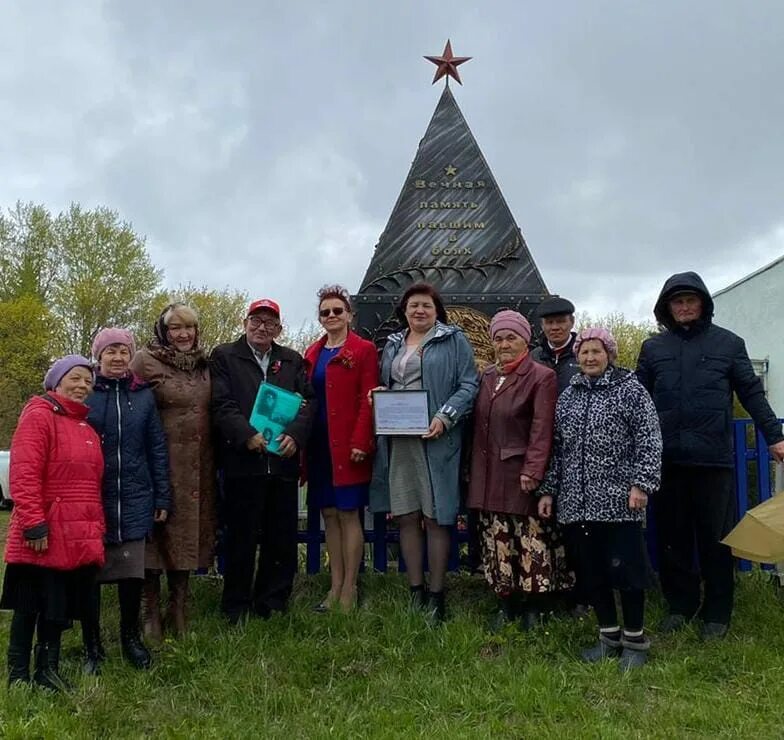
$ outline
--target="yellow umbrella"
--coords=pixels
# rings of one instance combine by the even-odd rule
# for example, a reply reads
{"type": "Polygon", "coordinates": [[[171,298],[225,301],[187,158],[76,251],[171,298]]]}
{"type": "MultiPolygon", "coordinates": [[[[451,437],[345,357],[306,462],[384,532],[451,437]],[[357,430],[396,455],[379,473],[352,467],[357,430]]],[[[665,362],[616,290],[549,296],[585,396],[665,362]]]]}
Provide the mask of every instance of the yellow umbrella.
{"type": "Polygon", "coordinates": [[[740,558],[765,563],[776,563],[784,560],[784,496],[780,493],[748,511],[732,531],[722,540],[723,544],[730,546],[734,555],[740,558]]]}

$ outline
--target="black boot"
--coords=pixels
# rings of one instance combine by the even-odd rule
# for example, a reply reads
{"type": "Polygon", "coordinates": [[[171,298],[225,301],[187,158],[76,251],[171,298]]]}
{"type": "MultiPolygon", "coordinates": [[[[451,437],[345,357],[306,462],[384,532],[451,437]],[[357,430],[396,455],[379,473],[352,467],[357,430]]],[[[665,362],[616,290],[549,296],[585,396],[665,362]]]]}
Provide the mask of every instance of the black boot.
{"type": "MultiPolygon", "coordinates": [[[[59,673],[60,643],[61,634],[60,630],[47,627],[46,632],[46,641],[35,645],[35,668],[32,682],[41,687],[55,692],[68,691],[70,687],[59,673]]],[[[39,638],[41,637],[39,628],[39,638]]]]}
{"type": "Polygon", "coordinates": [[[413,611],[418,611],[424,609],[426,606],[426,594],[424,585],[410,586],[409,608],[413,611]]]}
{"type": "Polygon", "coordinates": [[[95,585],[92,590],[81,623],[84,651],[83,672],[87,675],[100,675],[100,663],[105,660],[106,655],[101,643],[100,632],[100,585],[95,585]]]}
{"type": "Polygon", "coordinates": [[[152,661],[150,653],[141,640],[138,627],[132,628],[123,628],[121,631],[121,644],[123,656],[136,668],[142,670],[149,669],[152,661]]]}
{"type": "Polygon", "coordinates": [[[143,582],[138,579],[127,579],[118,582],[118,592],[120,604],[121,622],[121,644],[123,656],[137,669],[148,669],[151,664],[151,656],[141,639],[139,628],[139,617],[143,582]]]}
{"type": "Polygon", "coordinates": [[[82,627],[84,650],[83,672],[87,675],[100,675],[101,669],[101,663],[105,660],[106,656],[100,637],[100,628],[98,624],[87,623],[83,622],[82,627]]]}
{"type": "Polygon", "coordinates": [[[514,621],[516,615],[515,602],[511,595],[499,597],[496,611],[490,625],[490,631],[494,633],[501,632],[506,626],[514,621]]]}
{"type": "Polygon", "coordinates": [[[428,592],[427,599],[426,610],[430,619],[435,623],[443,623],[446,619],[445,596],[444,591],[434,592],[428,592]]]}
{"type": "Polygon", "coordinates": [[[30,683],[30,657],[37,616],[18,612],[14,612],[10,630],[8,652],[8,685],[30,683]]]}
{"type": "Polygon", "coordinates": [[[620,667],[623,672],[627,672],[643,666],[647,661],[648,653],[651,644],[648,638],[643,635],[633,638],[629,638],[625,633],[621,639],[622,652],[620,656],[620,667]]]}

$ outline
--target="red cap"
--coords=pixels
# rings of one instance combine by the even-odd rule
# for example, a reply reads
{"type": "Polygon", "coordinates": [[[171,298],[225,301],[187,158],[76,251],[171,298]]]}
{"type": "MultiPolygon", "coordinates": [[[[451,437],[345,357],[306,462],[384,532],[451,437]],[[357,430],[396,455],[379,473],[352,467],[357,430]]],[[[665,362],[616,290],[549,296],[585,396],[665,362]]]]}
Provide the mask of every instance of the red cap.
{"type": "Polygon", "coordinates": [[[280,308],[277,302],[270,299],[263,298],[252,301],[250,304],[247,311],[246,316],[249,316],[257,311],[261,309],[266,309],[276,314],[280,319],[280,308]]]}

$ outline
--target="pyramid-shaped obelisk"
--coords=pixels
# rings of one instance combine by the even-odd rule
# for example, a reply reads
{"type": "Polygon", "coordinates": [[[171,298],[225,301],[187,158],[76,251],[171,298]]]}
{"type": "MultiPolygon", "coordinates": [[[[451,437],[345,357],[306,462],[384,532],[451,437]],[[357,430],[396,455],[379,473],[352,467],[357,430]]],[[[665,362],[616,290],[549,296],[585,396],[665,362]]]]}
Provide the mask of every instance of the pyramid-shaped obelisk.
{"type": "MultiPolygon", "coordinates": [[[[357,295],[358,327],[365,335],[380,341],[393,323],[393,307],[408,286],[419,281],[431,282],[440,292],[446,304],[457,309],[449,316],[489,316],[501,308],[514,308],[529,316],[548,291],[512,213],[449,87],[448,79],[383,233],[379,239],[357,295]]],[[[451,47],[448,43],[446,61],[451,59],[451,47]]],[[[436,79],[445,74],[440,69],[436,79]]]]}
{"type": "Polygon", "coordinates": [[[450,89],[446,86],[419,147],[408,175],[362,282],[359,293],[401,293],[407,285],[419,280],[431,282],[443,292],[547,294],[546,286],[533,260],[520,230],[482,153],[450,89]]]}

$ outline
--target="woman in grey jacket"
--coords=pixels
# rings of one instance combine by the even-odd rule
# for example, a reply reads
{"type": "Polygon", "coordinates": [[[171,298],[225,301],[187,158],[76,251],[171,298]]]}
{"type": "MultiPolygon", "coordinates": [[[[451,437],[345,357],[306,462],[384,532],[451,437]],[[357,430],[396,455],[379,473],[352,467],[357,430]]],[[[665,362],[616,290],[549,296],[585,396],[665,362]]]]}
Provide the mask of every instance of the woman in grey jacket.
{"type": "Polygon", "coordinates": [[[478,387],[478,380],[472,349],[467,339],[457,327],[448,325],[445,308],[437,291],[426,282],[411,285],[404,295],[398,309],[399,316],[407,325],[407,330],[390,335],[382,355],[380,375],[384,387],[394,390],[426,389],[429,396],[430,429],[423,437],[379,437],[370,492],[370,508],[375,512],[391,512],[399,524],[401,549],[406,564],[413,605],[426,608],[439,621],[445,618],[444,583],[451,540],[451,528],[455,523],[459,505],[459,470],[463,420],[471,410],[478,387]],[[430,576],[429,593],[425,592],[423,566],[425,540],[427,549],[430,576]]]}
{"type": "Polygon", "coordinates": [[[641,528],[649,495],[659,489],[662,445],[658,417],[650,397],[632,372],[614,367],[618,347],[612,335],[603,328],[588,328],[579,333],[573,346],[582,372],[574,377],[557,402],[553,452],[548,472],[540,490],[539,513],[544,519],[552,516],[554,507],[571,547],[578,578],[590,596],[599,624],[599,643],[582,654],[588,662],[620,656],[624,671],[645,663],[649,642],[643,632],[644,594],[649,572],[641,528]],[[624,623],[623,632],[618,622],[613,589],[619,589],[624,623]]]}

